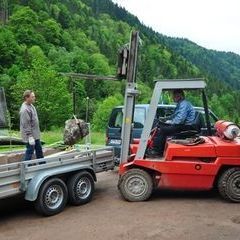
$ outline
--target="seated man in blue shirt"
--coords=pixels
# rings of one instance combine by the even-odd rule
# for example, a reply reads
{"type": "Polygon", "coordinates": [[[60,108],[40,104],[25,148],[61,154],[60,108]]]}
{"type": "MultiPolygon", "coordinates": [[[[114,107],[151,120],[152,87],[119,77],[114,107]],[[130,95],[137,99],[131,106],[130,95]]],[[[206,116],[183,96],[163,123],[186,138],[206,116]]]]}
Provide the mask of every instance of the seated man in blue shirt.
{"type": "Polygon", "coordinates": [[[153,141],[153,149],[150,150],[149,154],[152,155],[163,155],[164,147],[165,147],[166,139],[169,136],[173,136],[178,133],[182,131],[192,130],[194,129],[193,125],[195,118],[195,111],[191,103],[186,100],[185,101],[185,96],[183,90],[179,89],[177,89],[173,91],[173,99],[177,104],[173,114],[172,114],[166,122],[158,125],[158,131],[153,141]]]}

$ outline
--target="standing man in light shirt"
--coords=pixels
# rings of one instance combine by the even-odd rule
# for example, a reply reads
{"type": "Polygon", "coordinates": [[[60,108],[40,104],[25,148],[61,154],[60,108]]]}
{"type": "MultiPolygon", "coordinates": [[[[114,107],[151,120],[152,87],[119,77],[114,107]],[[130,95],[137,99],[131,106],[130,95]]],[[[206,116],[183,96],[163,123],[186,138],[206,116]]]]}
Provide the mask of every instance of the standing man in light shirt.
{"type": "Polygon", "coordinates": [[[25,155],[23,159],[23,161],[31,160],[35,149],[36,157],[37,158],[44,158],[40,139],[40,133],[39,122],[37,112],[33,104],[35,101],[35,96],[34,92],[30,90],[26,90],[23,95],[23,98],[24,102],[23,102],[19,112],[20,116],[20,130],[23,141],[26,143],[26,150],[25,155]]]}

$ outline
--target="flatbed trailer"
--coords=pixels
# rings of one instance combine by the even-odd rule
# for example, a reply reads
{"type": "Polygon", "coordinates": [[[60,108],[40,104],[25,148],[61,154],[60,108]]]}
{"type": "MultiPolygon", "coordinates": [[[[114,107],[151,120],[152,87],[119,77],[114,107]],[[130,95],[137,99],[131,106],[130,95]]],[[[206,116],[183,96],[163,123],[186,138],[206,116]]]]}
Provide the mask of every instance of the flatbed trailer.
{"type": "Polygon", "coordinates": [[[14,163],[0,165],[0,199],[11,197],[20,194],[24,195],[25,200],[33,202],[37,211],[42,214],[48,216],[56,214],[62,211],[68,201],[73,205],[79,205],[87,203],[91,200],[94,190],[94,182],[97,182],[96,173],[98,173],[114,169],[114,150],[110,147],[106,147],[95,150],[79,151],[75,150],[40,159],[28,161],[22,161],[14,163]]]}

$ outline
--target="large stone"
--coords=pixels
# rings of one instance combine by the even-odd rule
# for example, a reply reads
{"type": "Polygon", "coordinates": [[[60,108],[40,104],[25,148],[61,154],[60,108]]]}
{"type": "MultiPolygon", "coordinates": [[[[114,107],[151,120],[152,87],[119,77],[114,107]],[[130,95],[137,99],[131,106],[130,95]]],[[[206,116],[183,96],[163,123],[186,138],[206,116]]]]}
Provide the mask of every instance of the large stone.
{"type": "Polygon", "coordinates": [[[80,119],[70,119],[65,122],[64,137],[64,144],[72,146],[84,137],[88,135],[89,133],[89,131],[87,123],[80,119]]]}

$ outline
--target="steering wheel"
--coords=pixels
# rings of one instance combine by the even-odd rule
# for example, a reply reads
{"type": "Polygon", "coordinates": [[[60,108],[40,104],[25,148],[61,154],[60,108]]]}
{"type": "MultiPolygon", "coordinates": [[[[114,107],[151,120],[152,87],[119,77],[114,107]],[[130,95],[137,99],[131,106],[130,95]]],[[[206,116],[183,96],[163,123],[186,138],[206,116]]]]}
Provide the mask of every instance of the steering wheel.
{"type": "Polygon", "coordinates": [[[155,126],[159,127],[161,125],[172,125],[170,123],[166,123],[166,121],[161,120],[163,119],[158,119],[157,125],[155,126]]]}

